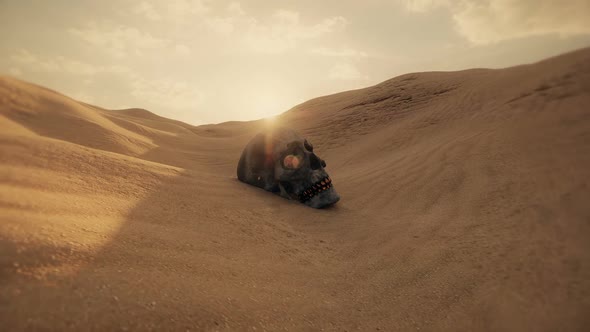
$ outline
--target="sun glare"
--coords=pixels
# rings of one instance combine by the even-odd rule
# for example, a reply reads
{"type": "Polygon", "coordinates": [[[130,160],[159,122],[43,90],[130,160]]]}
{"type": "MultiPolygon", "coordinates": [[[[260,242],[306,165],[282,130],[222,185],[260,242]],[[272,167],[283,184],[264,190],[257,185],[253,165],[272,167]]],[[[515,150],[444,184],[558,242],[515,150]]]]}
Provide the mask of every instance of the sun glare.
{"type": "Polygon", "coordinates": [[[275,115],[271,116],[263,118],[266,127],[272,127],[276,125],[278,117],[278,115],[275,115]]]}
{"type": "Polygon", "coordinates": [[[253,100],[253,106],[255,111],[259,114],[264,117],[276,115],[282,111],[281,108],[282,100],[278,95],[274,94],[265,94],[260,96],[259,96],[253,100]]]}
{"type": "Polygon", "coordinates": [[[261,82],[261,83],[253,86],[254,88],[246,93],[247,98],[244,106],[248,108],[250,119],[259,119],[264,118],[269,125],[276,121],[277,116],[294,106],[296,102],[290,92],[279,87],[275,87],[269,86],[267,82],[261,82]]]}

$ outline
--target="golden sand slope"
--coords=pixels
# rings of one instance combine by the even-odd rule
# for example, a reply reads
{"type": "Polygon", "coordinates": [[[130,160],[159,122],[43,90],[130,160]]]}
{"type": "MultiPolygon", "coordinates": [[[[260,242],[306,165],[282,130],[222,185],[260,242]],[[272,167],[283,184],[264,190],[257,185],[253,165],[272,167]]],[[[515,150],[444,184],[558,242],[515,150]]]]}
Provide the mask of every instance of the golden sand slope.
{"type": "Polygon", "coordinates": [[[245,143],[267,123],[263,121],[228,123],[195,127],[138,109],[111,111],[84,104],[49,90],[6,77],[0,79],[0,319],[3,331],[40,329],[103,330],[135,329],[178,330],[407,330],[583,330],[590,322],[590,48],[538,63],[500,70],[477,70],[407,74],[369,88],[313,99],[282,115],[278,121],[304,132],[328,164],[328,170],[342,199],[333,209],[314,210],[236,181],[235,166],[245,143]]]}

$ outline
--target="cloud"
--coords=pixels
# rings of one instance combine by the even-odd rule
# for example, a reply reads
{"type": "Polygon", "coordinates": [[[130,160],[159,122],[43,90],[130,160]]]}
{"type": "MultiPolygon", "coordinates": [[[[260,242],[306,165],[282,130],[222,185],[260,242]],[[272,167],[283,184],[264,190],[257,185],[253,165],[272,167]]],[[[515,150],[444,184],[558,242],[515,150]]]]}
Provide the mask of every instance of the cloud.
{"type": "Polygon", "coordinates": [[[365,52],[347,48],[341,49],[335,49],[322,47],[320,48],[311,49],[310,53],[316,55],[324,56],[328,57],[345,58],[365,58],[369,55],[365,52]]]}
{"type": "Polygon", "coordinates": [[[101,73],[121,74],[130,72],[130,69],[126,67],[117,65],[103,66],[98,66],[64,57],[65,56],[44,57],[34,54],[25,49],[21,49],[10,57],[13,62],[31,71],[53,73],[65,73],[84,76],[92,76],[101,73]]]}
{"type": "Polygon", "coordinates": [[[130,51],[140,55],[142,50],[160,48],[167,45],[168,41],[151,35],[151,34],[133,27],[123,25],[99,24],[92,22],[83,28],[72,28],[68,30],[71,34],[77,36],[90,45],[104,50],[111,55],[118,57],[126,56],[130,51]]]}
{"type": "MultiPolygon", "coordinates": [[[[88,102],[95,102],[96,91],[92,90],[83,91],[79,89],[84,86],[88,89],[92,89],[89,85],[96,84],[105,79],[107,84],[120,84],[119,91],[136,99],[140,104],[158,107],[173,112],[181,112],[193,110],[203,102],[204,94],[189,84],[180,79],[149,79],[133,71],[129,68],[117,65],[103,66],[94,65],[60,56],[52,57],[43,57],[22,48],[15,54],[10,57],[11,61],[29,72],[38,72],[54,74],[70,74],[75,75],[74,81],[79,82],[73,90],[64,92],[76,99],[88,102]],[[105,78],[95,76],[103,73],[112,74],[105,78]]],[[[181,44],[180,49],[183,49],[181,44]]]]}
{"type": "Polygon", "coordinates": [[[207,18],[203,20],[203,24],[211,31],[218,34],[225,35],[229,35],[233,33],[235,28],[234,24],[234,20],[230,17],[210,17],[212,18],[207,18]]]}
{"type": "MultiPolygon", "coordinates": [[[[278,54],[297,47],[301,42],[316,39],[334,32],[342,30],[348,23],[344,17],[340,16],[325,17],[314,23],[303,22],[298,11],[279,9],[264,19],[256,18],[245,11],[239,2],[232,2],[214,11],[209,2],[181,0],[175,0],[171,2],[141,2],[130,11],[133,14],[142,16],[149,20],[165,20],[177,27],[182,24],[183,29],[189,29],[196,32],[200,29],[223,36],[225,40],[230,40],[242,50],[259,53],[278,54]]],[[[146,33],[142,34],[129,28],[122,29],[125,33],[118,31],[108,31],[104,29],[100,32],[95,26],[90,29],[74,32],[97,46],[108,47],[113,54],[123,54],[125,50],[120,43],[106,44],[110,40],[124,40],[128,42],[133,42],[126,36],[131,36],[144,46],[156,44],[163,41],[146,33]]]]}
{"type": "Polygon", "coordinates": [[[412,12],[426,12],[440,7],[449,5],[451,0],[402,0],[402,4],[404,5],[406,9],[412,12]]]}
{"type": "Polygon", "coordinates": [[[30,69],[47,72],[54,72],[59,71],[60,67],[55,59],[49,60],[45,59],[41,59],[36,55],[24,49],[20,49],[16,54],[14,54],[9,58],[16,63],[24,66],[30,69]]]}
{"type": "Polygon", "coordinates": [[[22,76],[22,70],[20,68],[16,67],[11,67],[10,69],[9,67],[9,72],[11,75],[19,77],[22,76]]]}
{"type": "Polygon", "coordinates": [[[476,44],[485,44],[497,42],[502,40],[537,35],[556,34],[564,36],[580,34],[590,34],[590,3],[586,0],[573,0],[560,2],[549,0],[492,0],[488,3],[482,4],[471,0],[456,10],[453,17],[457,24],[458,31],[470,41],[476,44]]]}
{"type": "Polygon", "coordinates": [[[176,44],[174,49],[177,54],[182,56],[186,56],[191,54],[191,50],[187,45],[181,44],[176,44]]]}
{"type": "Polygon", "coordinates": [[[358,80],[362,79],[365,80],[369,78],[367,76],[363,76],[359,70],[353,65],[349,63],[337,63],[331,68],[329,73],[328,78],[336,80],[347,80],[345,81],[358,80]]]}
{"type": "Polygon", "coordinates": [[[587,16],[590,12],[590,2],[586,0],[553,1],[549,0],[490,0],[486,1],[476,0],[435,1],[431,0],[406,0],[402,2],[409,11],[423,12],[440,7],[447,7],[451,14],[456,26],[457,32],[474,44],[490,44],[505,40],[538,35],[556,34],[563,36],[590,34],[590,20],[587,16]]]}
{"type": "Polygon", "coordinates": [[[211,9],[202,1],[198,0],[169,0],[162,2],[166,4],[166,9],[169,18],[176,19],[182,18],[186,17],[206,13],[211,9]]]}
{"type": "Polygon", "coordinates": [[[251,50],[263,53],[281,53],[287,50],[294,48],[302,41],[315,39],[336,31],[342,30],[347,24],[347,20],[341,16],[337,16],[325,18],[319,22],[311,25],[307,25],[302,23],[298,12],[283,10],[278,10],[272,16],[269,22],[264,23],[252,18],[247,20],[245,26],[246,33],[243,38],[244,44],[251,50]]]}
{"type": "Polygon", "coordinates": [[[244,10],[242,8],[240,3],[236,2],[231,2],[227,7],[228,12],[229,12],[235,16],[242,16],[246,14],[244,10]]]}
{"type": "Polygon", "coordinates": [[[182,24],[187,23],[190,18],[196,17],[208,12],[210,9],[203,1],[197,0],[179,0],[157,1],[148,1],[146,0],[139,3],[131,9],[131,13],[141,16],[151,21],[166,21],[169,23],[182,24]]]}
{"type": "Polygon", "coordinates": [[[162,17],[154,7],[151,3],[144,1],[134,7],[133,12],[135,13],[143,16],[149,20],[154,21],[159,21],[163,18],[162,17]]]}
{"type": "Polygon", "coordinates": [[[204,97],[202,93],[193,88],[185,82],[173,79],[149,80],[142,78],[138,78],[131,82],[131,95],[141,102],[147,104],[155,105],[159,107],[175,110],[192,110],[202,103],[204,97]]]}
{"type": "Polygon", "coordinates": [[[196,26],[201,25],[216,33],[226,35],[232,33],[234,29],[234,17],[246,15],[239,3],[233,2],[227,5],[226,10],[230,15],[228,16],[215,16],[209,15],[211,8],[201,1],[177,0],[172,0],[167,2],[159,1],[152,2],[144,1],[131,9],[131,13],[141,16],[151,21],[164,21],[172,26],[178,27],[181,26],[186,28],[186,25],[196,26]]]}

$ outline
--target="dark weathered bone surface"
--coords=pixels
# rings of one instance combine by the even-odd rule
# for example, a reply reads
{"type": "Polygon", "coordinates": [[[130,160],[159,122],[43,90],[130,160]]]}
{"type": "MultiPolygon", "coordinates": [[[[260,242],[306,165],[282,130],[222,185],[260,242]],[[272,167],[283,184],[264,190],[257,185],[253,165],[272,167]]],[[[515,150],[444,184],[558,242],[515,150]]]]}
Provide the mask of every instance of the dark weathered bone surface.
{"type": "Polygon", "coordinates": [[[240,181],[259,187],[288,199],[297,200],[306,205],[316,208],[322,208],[336,203],[340,198],[332,185],[332,181],[325,170],[326,162],[313,152],[313,145],[292,129],[280,127],[256,135],[246,146],[243,151],[237,167],[237,176],[240,181]],[[301,166],[295,169],[291,169],[283,165],[283,160],[288,155],[296,155],[301,157],[301,166]]]}

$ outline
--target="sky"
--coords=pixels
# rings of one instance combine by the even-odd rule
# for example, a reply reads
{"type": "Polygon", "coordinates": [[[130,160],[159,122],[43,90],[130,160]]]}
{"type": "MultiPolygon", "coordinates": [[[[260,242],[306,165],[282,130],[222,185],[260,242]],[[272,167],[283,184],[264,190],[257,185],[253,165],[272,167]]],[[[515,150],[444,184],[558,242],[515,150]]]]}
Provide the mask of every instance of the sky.
{"type": "Polygon", "coordinates": [[[320,96],[370,86],[408,72],[461,70],[475,67],[498,68],[532,62],[590,45],[590,0],[366,0],[362,1],[332,0],[263,1],[259,0],[228,1],[216,0],[77,0],[0,0],[0,75],[8,75],[45,86],[84,102],[111,109],[144,108],[160,115],[197,125],[235,120],[252,120],[279,114],[302,102],[320,96]]]}

